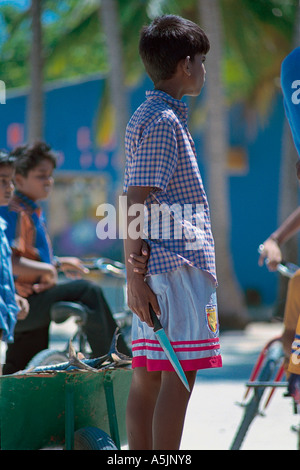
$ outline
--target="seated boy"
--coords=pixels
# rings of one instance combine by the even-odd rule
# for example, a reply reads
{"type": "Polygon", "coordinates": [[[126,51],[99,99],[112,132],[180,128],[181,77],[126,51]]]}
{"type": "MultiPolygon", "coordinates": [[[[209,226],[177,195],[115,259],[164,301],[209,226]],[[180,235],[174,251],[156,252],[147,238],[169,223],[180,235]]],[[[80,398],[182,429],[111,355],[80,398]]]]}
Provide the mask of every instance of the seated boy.
{"type": "Polygon", "coordinates": [[[127,408],[127,428],[130,449],[179,449],[186,411],[190,395],[181,382],[155,336],[149,310],[149,303],[158,315],[185,372],[191,391],[194,385],[197,369],[221,367],[222,363],[219,349],[214,242],[212,237],[208,204],[197,162],[194,144],[187,127],[187,105],[180,100],[185,95],[197,96],[201,91],[205,77],[204,60],[210,46],[208,39],[199,26],[192,22],[172,15],[155,18],[150,26],[142,28],[139,50],[147,72],[154,83],[154,90],[147,93],[147,99],[132,116],[126,129],[126,165],[124,191],[127,196],[127,237],[124,242],[125,258],[127,265],[128,305],[134,313],[132,330],[133,358],[133,377],[127,408]],[[146,278],[135,272],[129,261],[131,253],[140,253],[144,235],[150,246],[150,254],[146,278]],[[163,218],[169,225],[170,232],[159,224],[159,211],[164,211],[163,218]],[[140,214],[137,225],[134,215],[139,209],[140,214]],[[143,220],[143,208],[148,217],[143,220]]]}
{"type": "MultiPolygon", "coordinates": [[[[88,340],[94,357],[103,355],[108,352],[114,332],[117,326],[103,295],[102,290],[98,285],[84,279],[73,280],[57,283],[56,277],[50,277],[44,282],[38,282],[34,277],[20,274],[16,281],[17,290],[27,297],[30,308],[29,316],[22,322],[17,322],[15,329],[15,338],[14,343],[8,346],[4,373],[9,374],[25,368],[30,359],[41,350],[48,347],[48,332],[51,306],[58,301],[67,301],[80,302],[88,307],[89,314],[85,328],[88,340]]],[[[11,153],[16,159],[15,166],[16,170],[15,179],[16,191],[8,208],[0,208],[0,214],[7,221],[8,227],[6,232],[11,247],[16,258],[24,258],[54,266],[56,264],[41,208],[38,204],[40,200],[47,198],[53,185],[53,172],[56,165],[55,155],[51,151],[49,147],[43,143],[38,143],[32,146],[25,146],[17,149],[11,153]]],[[[61,258],[60,269],[67,271],[71,269],[81,273],[86,272],[78,258],[61,258]]],[[[130,351],[121,335],[118,344],[119,351],[130,356],[130,351]]]]}

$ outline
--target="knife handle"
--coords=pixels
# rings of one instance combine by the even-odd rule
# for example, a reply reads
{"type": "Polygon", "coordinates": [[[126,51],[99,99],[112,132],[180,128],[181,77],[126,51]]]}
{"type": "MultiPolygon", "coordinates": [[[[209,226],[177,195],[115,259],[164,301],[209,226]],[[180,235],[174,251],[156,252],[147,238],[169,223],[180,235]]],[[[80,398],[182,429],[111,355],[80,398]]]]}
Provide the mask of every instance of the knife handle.
{"type": "Polygon", "coordinates": [[[152,307],[150,303],[149,304],[150,315],[154,326],[153,330],[155,331],[153,332],[159,331],[157,330],[162,329],[162,326],[159,320],[152,307]]]}

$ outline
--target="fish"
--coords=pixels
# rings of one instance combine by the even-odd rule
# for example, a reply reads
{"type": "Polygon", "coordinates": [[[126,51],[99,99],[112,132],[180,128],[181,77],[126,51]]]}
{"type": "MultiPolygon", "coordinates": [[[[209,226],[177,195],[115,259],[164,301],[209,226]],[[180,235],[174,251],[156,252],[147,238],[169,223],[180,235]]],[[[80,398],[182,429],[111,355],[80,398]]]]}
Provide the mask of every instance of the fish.
{"type": "MultiPolygon", "coordinates": [[[[117,342],[119,334],[119,328],[117,328],[114,334],[108,353],[100,357],[91,359],[79,359],[71,340],[69,343],[69,360],[63,363],[44,366],[39,366],[21,371],[22,374],[27,373],[43,373],[60,371],[81,370],[91,371],[107,369],[113,367],[122,367],[130,365],[132,361],[131,358],[118,351],[117,346],[117,342]]],[[[19,372],[15,374],[21,374],[19,372]]]]}

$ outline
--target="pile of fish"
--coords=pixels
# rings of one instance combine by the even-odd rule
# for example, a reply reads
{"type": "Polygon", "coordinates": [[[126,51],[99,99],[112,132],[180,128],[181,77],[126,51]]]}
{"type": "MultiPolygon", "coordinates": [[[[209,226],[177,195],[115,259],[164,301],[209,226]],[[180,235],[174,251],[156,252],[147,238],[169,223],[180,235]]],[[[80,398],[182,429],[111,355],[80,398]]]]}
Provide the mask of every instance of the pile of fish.
{"type": "Polygon", "coordinates": [[[40,366],[22,371],[22,373],[43,373],[61,371],[81,370],[94,371],[102,370],[110,368],[114,368],[125,367],[131,365],[132,359],[129,357],[121,353],[117,349],[118,332],[116,331],[113,338],[110,350],[107,354],[101,357],[92,359],[79,358],[71,342],[69,344],[69,361],[58,364],[44,366],[40,366]]]}

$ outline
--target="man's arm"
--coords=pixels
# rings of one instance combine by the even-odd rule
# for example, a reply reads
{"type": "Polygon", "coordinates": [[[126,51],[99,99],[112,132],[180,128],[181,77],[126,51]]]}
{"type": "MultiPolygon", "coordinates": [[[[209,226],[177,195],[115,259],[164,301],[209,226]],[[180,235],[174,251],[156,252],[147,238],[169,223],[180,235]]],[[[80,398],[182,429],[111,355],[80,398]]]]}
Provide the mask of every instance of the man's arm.
{"type": "Polygon", "coordinates": [[[142,250],[143,240],[140,234],[143,233],[144,220],[144,212],[139,214],[139,220],[141,221],[141,225],[139,228],[139,233],[133,233],[130,226],[137,216],[137,214],[133,215],[129,215],[131,209],[134,213],[134,205],[137,204],[143,205],[147,197],[153,188],[149,187],[145,187],[129,186],[127,194],[127,212],[126,217],[127,221],[126,232],[124,239],[124,248],[127,277],[128,306],[134,313],[138,315],[142,322],[146,322],[149,326],[153,327],[149,311],[149,303],[151,304],[156,314],[160,314],[156,296],[144,280],[144,276],[134,270],[134,266],[130,261],[130,255],[134,253],[137,255],[142,255],[142,250]]]}
{"type": "Polygon", "coordinates": [[[268,268],[271,270],[276,270],[277,266],[282,260],[280,245],[287,241],[299,230],[300,226],[300,206],[289,216],[275,232],[273,232],[263,244],[263,251],[259,259],[259,265],[263,264],[266,257],[268,260],[268,268]]]}

